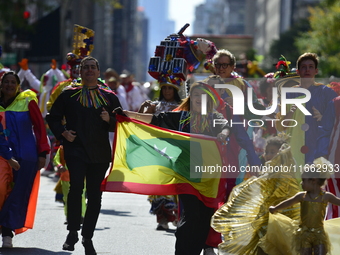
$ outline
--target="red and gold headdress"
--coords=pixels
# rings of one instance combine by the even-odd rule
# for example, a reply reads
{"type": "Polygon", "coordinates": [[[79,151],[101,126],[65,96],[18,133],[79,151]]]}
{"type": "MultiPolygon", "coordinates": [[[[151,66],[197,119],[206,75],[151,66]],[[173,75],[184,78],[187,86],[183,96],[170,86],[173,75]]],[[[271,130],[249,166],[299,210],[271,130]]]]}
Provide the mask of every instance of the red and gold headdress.
{"type": "Polygon", "coordinates": [[[89,55],[93,51],[94,47],[93,42],[94,44],[94,31],[88,28],[76,24],[74,25],[73,34],[73,48],[72,52],[68,53],[66,57],[67,61],[67,63],[71,66],[79,65],[80,61],[85,57],[89,55]]]}
{"type": "Polygon", "coordinates": [[[217,50],[213,43],[205,39],[199,38],[195,41],[191,40],[190,38],[183,35],[183,33],[190,24],[186,24],[177,34],[171,34],[160,43],[156,48],[154,57],[151,57],[149,62],[148,73],[160,83],[160,86],[165,85],[169,85],[174,87],[178,90],[187,78],[188,71],[192,71],[198,67],[204,58],[209,58],[215,54],[217,50]]]}

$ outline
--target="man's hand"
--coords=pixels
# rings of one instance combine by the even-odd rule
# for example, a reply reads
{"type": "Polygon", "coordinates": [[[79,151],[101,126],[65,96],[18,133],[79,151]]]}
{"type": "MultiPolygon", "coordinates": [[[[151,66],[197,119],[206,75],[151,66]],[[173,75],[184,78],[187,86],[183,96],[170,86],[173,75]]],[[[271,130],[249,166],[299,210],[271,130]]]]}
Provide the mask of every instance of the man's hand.
{"type": "Polygon", "coordinates": [[[15,170],[19,170],[20,166],[20,165],[17,160],[16,160],[13,158],[12,158],[8,160],[9,165],[15,170]]]}
{"type": "Polygon", "coordinates": [[[139,113],[155,113],[156,107],[156,105],[151,103],[153,102],[150,100],[145,100],[147,101],[143,102],[140,108],[139,113]]]}
{"type": "Polygon", "coordinates": [[[230,132],[229,129],[223,129],[222,132],[217,135],[217,140],[223,143],[226,143],[226,140],[229,135],[230,132]]]}
{"type": "Polygon", "coordinates": [[[44,167],[46,162],[46,158],[44,157],[39,157],[38,160],[38,170],[39,170],[44,167]]]}
{"type": "Polygon", "coordinates": [[[320,112],[313,106],[312,108],[313,112],[313,119],[314,117],[317,121],[321,121],[322,120],[322,116],[320,112]]]}
{"type": "Polygon", "coordinates": [[[289,112],[288,112],[284,118],[285,119],[292,119],[296,110],[297,110],[297,106],[296,105],[292,105],[289,112]]]}
{"type": "Polygon", "coordinates": [[[57,168],[57,172],[60,173],[66,172],[67,170],[63,165],[59,165],[57,168]]]}
{"type": "Polygon", "coordinates": [[[67,141],[72,142],[75,140],[76,136],[76,134],[75,136],[76,132],[72,130],[65,130],[62,134],[67,141]]]}
{"type": "Polygon", "coordinates": [[[100,118],[101,116],[102,120],[107,122],[108,124],[110,120],[110,118],[109,114],[104,107],[102,109],[101,115],[100,113],[100,118]]]}

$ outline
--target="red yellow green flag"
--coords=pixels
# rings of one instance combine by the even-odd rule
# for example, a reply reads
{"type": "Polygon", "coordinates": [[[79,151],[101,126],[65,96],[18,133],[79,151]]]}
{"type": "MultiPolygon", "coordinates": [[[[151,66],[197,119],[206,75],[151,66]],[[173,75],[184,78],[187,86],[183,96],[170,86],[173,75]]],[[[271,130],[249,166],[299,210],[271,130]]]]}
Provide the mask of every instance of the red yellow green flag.
{"type": "Polygon", "coordinates": [[[114,159],[110,173],[107,178],[102,182],[102,191],[123,192],[150,195],[166,195],[189,194],[195,195],[208,206],[217,208],[217,203],[224,201],[225,189],[225,178],[221,178],[223,174],[222,167],[225,165],[221,156],[221,144],[214,138],[206,136],[189,134],[170,130],[158,127],[132,119],[117,115],[117,125],[115,134],[114,151],[114,159]]]}

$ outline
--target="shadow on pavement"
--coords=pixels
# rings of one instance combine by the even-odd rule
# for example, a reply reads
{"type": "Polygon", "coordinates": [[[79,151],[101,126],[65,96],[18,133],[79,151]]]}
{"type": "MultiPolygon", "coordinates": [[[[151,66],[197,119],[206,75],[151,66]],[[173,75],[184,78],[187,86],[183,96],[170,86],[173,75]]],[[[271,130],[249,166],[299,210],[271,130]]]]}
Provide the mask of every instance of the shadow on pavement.
{"type": "Polygon", "coordinates": [[[43,249],[35,248],[20,248],[14,247],[16,248],[0,248],[0,255],[24,255],[22,254],[29,255],[70,255],[73,253],[69,252],[66,252],[62,251],[56,252],[43,249]]]}
{"type": "Polygon", "coordinates": [[[130,216],[131,212],[127,211],[117,211],[113,210],[101,209],[100,213],[110,215],[122,216],[133,217],[131,214],[130,216]]]}
{"type": "Polygon", "coordinates": [[[176,229],[168,229],[167,228],[166,233],[170,233],[174,234],[176,231],[176,229]]]}

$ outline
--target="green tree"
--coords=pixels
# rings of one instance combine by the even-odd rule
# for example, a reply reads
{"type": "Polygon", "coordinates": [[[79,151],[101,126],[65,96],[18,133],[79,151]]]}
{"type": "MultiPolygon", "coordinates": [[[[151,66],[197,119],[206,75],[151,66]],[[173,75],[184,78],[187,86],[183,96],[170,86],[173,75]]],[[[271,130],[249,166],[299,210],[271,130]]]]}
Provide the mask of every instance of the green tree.
{"type": "Polygon", "coordinates": [[[320,71],[322,76],[325,77],[332,75],[336,76],[340,76],[340,67],[339,63],[340,55],[340,2],[332,0],[324,0],[319,7],[309,8],[310,14],[309,20],[311,28],[310,30],[302,34],[300,38],[295,42],[301,52],[316,52],[320,57],[320,71]]]}
{"type": "MultiPolygon", "coordinates": [[[[0,24],[0,33],[6,30],[16,29],[31,30],[32,28],[27,21],[28,17],[25,17],[24,12],[27,11],[26,9],[29,1],[23,0],[18,0],[14,1],[0,1],[0,15],[1,19],[0,24]]],[[[28,5],[35,5],[39,6],[40,10],[45,11],[50,11],[53,7],[49,5],[47,1],[41,0],[31,0],[28,5]]],[[[29,11],[26,15],[30,15],[29,11]]]]}
{"type": "Polygon", "coordinates": [[[286,59],[291,62],[291,68],[295,67],[295,62],[300,54],[295,44],[296,39],[304,32],[308,31],[310,27],[307,19],[302,19],[297,22],[288,30],[281,34],[279,39],[273,41],[270,47],[269,54],[270,58],[273,60],[273,64],[277,64],[276,63],[282,54],[286,59]]]}

